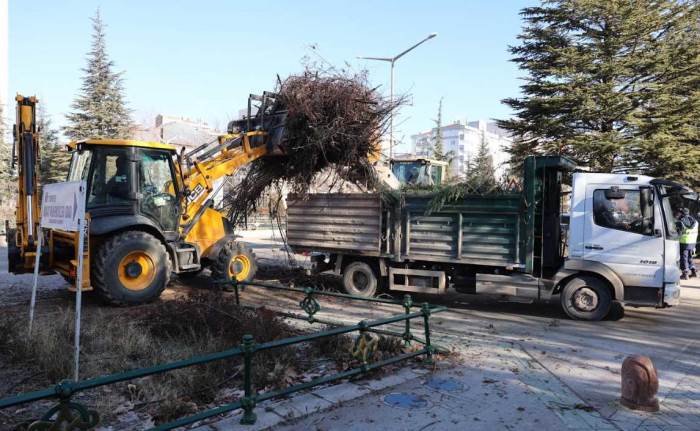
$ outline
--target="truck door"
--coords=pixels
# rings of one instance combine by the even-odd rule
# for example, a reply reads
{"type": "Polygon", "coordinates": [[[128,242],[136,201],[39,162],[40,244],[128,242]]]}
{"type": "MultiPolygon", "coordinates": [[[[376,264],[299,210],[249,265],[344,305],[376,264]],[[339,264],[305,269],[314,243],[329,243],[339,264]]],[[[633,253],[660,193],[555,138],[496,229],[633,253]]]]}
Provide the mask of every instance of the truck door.
{"type": "Polygon", "coordinates": [[[603,263],[616,272],[625,286],[663,287],[664,249],[664,238],[656,225],[661,221],[655,213],[652,188],[627,185],[616,186],[593,184],[587,186],[586,193],[584,239],[584,259],[603,263]]]}

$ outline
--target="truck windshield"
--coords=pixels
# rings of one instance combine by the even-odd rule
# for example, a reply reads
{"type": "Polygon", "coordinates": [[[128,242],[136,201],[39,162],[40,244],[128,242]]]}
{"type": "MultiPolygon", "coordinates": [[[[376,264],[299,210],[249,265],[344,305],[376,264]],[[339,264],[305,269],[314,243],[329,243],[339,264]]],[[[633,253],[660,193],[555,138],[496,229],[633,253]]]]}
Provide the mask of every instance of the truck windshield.
{"type": "Polygon", "coordinates": [[[394,162],[392,169],[394,174],[401,184],[411,185],[430,186],[441,183],[441,173],[439,168],[419,161],[411,162],[399,161],[401,162],[394,162]]]}
{"type": "Polygon", "coordinates": [[[678,233],[676,225],[676,220],[674,219],[673,212],[671,204],[671,197],[668,193],[667,187],[663,186],[658,186],[659,195],[663,197],[661,199],[663,216],[667,237],[669,239],[675,239],[678,237],[678,233]]]}

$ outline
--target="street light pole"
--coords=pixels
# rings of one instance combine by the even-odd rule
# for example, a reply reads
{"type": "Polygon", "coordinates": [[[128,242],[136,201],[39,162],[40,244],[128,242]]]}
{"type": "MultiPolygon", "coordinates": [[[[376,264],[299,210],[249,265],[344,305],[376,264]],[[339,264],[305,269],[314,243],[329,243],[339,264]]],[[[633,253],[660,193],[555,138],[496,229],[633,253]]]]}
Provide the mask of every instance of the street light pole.
{"type": "Polygon", "coordinates": [[[390,114],[390,130],[389,153],[389,160],[393,159],[394,133],[394,122],[393,124],[394,116],[394,111],[393,107],[394,99],[394,69],[395,61],[392,61],[390,71],[390,103],[392,107],[390,114]]]}
{"type": "MultiPolygon", "coordinates": [[[[428,36],[399,54],[393,57],[365,57],[357,56],[358,59],[381,61],[390,62],[390,102],[393,107],[394,101],[394,69],[396,61],[403,56],[425,42],[437,36],[437,33],[430,33],[428,36]]],[[[393,156],[394,136],[393,123],[394,115],[394,111],[392,108],[390,115],[390,129],[389,152],[389,159],[391,160],[393,156]]]]}

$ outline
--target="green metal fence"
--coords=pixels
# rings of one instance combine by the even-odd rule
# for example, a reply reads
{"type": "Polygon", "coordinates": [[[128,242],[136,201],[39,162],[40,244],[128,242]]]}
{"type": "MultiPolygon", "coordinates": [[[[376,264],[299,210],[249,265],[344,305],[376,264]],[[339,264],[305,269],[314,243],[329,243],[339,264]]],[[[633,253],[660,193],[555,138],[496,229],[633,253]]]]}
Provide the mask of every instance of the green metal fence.
{"type": "MultiPolygon", "coordinates": [[[[403,302],[379,298],[367,298],[331,292],[259,283],[246,283],[255,286],[301,293],[305,295],[298,305],[307,313],[305,319],[310,323],[323,323],[335,326],[331,329],[257,344],[252,335],[244,335],[241,345],[228,350],[197,356],[187,359],[79,381],[65,380],[52,387],[37,391],[20,394],[0,400],[0,410],[45,399],[58,399],[58,404],[53,407],[37,421],[28,426],[28,430],[60,429],[65,430],[77,429],[84,430],[95,427],[99,422],[99,414],[72,400],[73,396],[83,391],[116,383],[164,373],[178,369],[239,357],[243,358],[243,397],[235,402],[226,404],[155,427],[153,430],[169,430],[239,409],[243,410],[241,424],[254,424],[256,420],[255,407],[260,402],[335,381],[350,378],[384,366],[422,355],[426,356],[426,362],[430,363],[436,350],[431,343],[429,321],[432,314],[446,310],[446,307],[414,304],[410,296],[406,295],[403,302]],[[255,392],[252,374],[252,364],[256,353],[337,335],[359,332],[353,348],[353,355],[359,360],[360,366],[334,374],[277,390],[260,393],[255,392]],[[374,320],[365,320],[353,325],[345,325],[313,317],[321,308],[315,296],[328,296],[355,300],[404,306],[404,313],[374,320]],[[377,362],[371,362],[374,350],[373,343],[367,342],[368,332],[375,332],[403,338],[407,344],[414,340],[424,346],[420,349],[377,362]],[[424,338],[416,337],[411,333],[411,321],[416,319],[423,321],[424,338]],[[405,328],[403,333],[386,330],[379,327],[404,322],[405,328]],[[418,311],[410,312],[414,307],[419,307],[418,311]]],[[[236,299],[240,303],[239,284],[233,283],[236,299]]],[[[292,317],[300,317],[289,313],[280,313],[292,317]]]]}

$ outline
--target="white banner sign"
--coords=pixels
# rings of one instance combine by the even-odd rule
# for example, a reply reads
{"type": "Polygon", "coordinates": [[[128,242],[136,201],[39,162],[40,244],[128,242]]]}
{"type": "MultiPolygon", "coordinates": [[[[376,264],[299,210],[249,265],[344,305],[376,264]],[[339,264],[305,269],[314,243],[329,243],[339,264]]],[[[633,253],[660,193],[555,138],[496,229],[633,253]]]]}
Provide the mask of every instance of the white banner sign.
{"type": "Polygon", "coordinates": [[[59,229],[69,231],[79,231],[78,219],[84,219],[86,194],[85,195],[86,185],[85,181],[74,181],[70,182],[65,182],[49,184],[43,186],[43,194],[41,208],[41,228],[59,229]]]}

